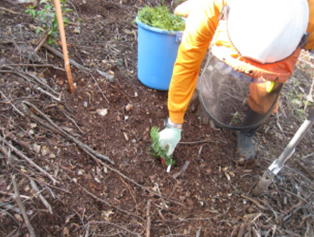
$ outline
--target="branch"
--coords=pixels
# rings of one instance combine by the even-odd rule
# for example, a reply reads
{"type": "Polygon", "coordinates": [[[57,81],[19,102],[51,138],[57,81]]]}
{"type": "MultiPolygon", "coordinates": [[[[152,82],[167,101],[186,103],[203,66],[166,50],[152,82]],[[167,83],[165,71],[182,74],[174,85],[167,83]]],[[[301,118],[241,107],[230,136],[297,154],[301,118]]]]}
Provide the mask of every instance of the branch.
{"type": "Polygon", "coordinates": [[[39,197],[42,202],[47,208],[50,214],[53,214],[52,209],[50,205],[43,195],[41,194],[39,189],[36,183],[31,179],[30,178],[30,183],[33,189],[39,197]]]}
{"type": "MultiPolygon", "coordinates": [[[[91,148],[75,138],[74,137],[63,130],[57,125],[45,114],[34,105],[26,101],[21,102],[30,106],[39,114],[43,117],[51,124],[54,129],[55,130],[56,130],[61,134],[71,140],[78,145],[82,149],[89,154],[91,154],[99,158],[107,161],[111,163],[112,164],[114,164],[114,162],[108,157],[97,152],[91,148]]],[[[26,114],[30,116],[31,118],[35,119],[39,122],[43,120],[40,119],[25,106],[24,109],[26,114]]],[[[45,126],[47,126],[46,122],[44,125],[45,126]]]]}
{"type": "MultiPolygon", "coordinates": [[[[5,143],[9,148],[21,158],[25,160],[34,167],[36,168],[53,181],[54,185],[56,183],[59,183],[53,176],[48,173],[34,162],[34,161],[29,158],[7,141],[3,138],[0,135],[0,141],[5,143]]],[[[8,153],[4,155],[8,155],[6,156],[10,155],[8,153]]]]}
{"type": "Polygon", "coordinates": [[[146,217],[147,221],[146,230],[146,237],[150,237],[151,220],[150,214],[151,200],[148,200],[147,204],[146,217]]]}
{"type": "Polygon", "coordinates": [[[11,175],[11,179],[14,187],[15,193],[14,197],[13,198],[17,204],[19,208],[20,209],[24,219],[25,224],[29,231],[31,237],[36,237],[34,230],[34,229],[30,223],[29,219],[26,212],[25,208],[22,202],[21,201],[19,192],[18,187],[18,186],[15,179],[13,175],[11,175]]]}

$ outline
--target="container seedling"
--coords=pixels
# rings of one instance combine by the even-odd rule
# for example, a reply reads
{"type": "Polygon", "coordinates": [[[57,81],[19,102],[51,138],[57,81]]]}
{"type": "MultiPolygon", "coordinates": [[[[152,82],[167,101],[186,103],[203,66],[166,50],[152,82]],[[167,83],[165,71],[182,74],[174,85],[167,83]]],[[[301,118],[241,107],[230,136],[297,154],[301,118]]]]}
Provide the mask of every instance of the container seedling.
{"type": "Polygon", "coordinates": [[[153,142],[153,143],[149,148],[149,154],[158,159],[161,159],[161,161],[163,164],[163,165],[167,166],[167,172],[170,172],[171,167],[175,165],[175,160],[173,159],[173,155],[168,156],[167,154],[168,150],[168,147],[165,148],[161,146],[159,139],[159,128],[155,126],[153,126],[150,131],[150,135],[153,142]]]}

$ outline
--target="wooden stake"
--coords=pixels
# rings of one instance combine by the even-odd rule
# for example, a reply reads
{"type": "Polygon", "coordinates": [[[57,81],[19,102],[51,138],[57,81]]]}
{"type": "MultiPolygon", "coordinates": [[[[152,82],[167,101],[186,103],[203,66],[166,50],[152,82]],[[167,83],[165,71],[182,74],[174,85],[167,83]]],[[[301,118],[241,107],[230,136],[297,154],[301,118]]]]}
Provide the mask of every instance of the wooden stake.
{"type": "Polygon", "coordinates": [[[61,8],[60,0],[54,0],[54,4],[55,6],[57,19],[61,41],[64,58],[65,69],[66,71],[68,82],[70,88],[70,92],[73,93],[74,93],[74,89],[72,76],[71,71],[70,64],[68,56],[67,46],[65,33],[64,26],[63,18],[61,8]]]}

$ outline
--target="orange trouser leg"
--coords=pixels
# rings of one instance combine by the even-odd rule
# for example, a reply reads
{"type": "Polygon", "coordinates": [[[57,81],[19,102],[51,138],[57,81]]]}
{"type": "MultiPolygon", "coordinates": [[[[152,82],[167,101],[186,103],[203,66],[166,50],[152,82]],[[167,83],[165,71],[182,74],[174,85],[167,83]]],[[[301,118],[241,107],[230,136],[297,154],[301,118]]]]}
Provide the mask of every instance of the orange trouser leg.
{"type": "Polygon", "coordinates": [[[251,109],[258,113],[259,114],[266,114],[271,108],[274,102],[276,102],[276,103],[272,112],[276,112],[278,108],[278,103],[277,94],[281,92],[280,91],[282,83],[275,82],[274,86],[271,92],[269,94],[266,90],[266,82],[262,83],[251,83],[250,86],[250,92],[248,98],[248,103],[251,109]]]}

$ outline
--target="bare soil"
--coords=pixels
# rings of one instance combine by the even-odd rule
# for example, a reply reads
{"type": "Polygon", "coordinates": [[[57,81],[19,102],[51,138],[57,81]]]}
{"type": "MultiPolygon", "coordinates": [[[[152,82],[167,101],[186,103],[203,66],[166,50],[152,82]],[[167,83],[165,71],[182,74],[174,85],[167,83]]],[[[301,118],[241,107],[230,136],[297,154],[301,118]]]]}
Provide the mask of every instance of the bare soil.
{"type": "MultiPolygon", "coordinates": [[[[159,160],[151,156],[147,151],[151,143],[150,128],[155,125],[162,128],[164,119],[168,117],[166,91],[158,91],[144,86],[137,78],[137,25],[133,22],[139,8],[154,1],[137,1],[131,0],[111,1],[107,0],[71,1],[70,8],[74,9],[66,29],[69,57],[90,72],[79,69],[71,64],[75,92],[70,94],[63,60],[43,46],[37,53],[33,51],[42,33],[36,34],[36,28],[40,24],[26,14],[24,5],[2,0],[0,10],[0,139],[0,236],[30,236],[30,227],[34,229],[36,236],[192,236],[313,236],[313,206],[314,128],[310,129],[297,147],[295,153],[276,177],[267,191],[258,197],[252,197],[251,191],[269,165],[280,155],[299,127],[313,108],[313,97],[311,91],[313,72],[310,53],[304,51],[293,76],[285,86],[282,93],[280,108],[258,131],[255,140],[258,158],[244,162],[236,151],[236,132],[204,125],[196,114],[187,111],[181,142],[174,153],[176,164],[169,174],[159,160]],[[100,74],[98,70],[114,77],[113,81],[100,74]],[[16,196],[20,197],[25,213],[19,206],[16,196]],[[110,161],[99,158],[98,153],[108,157],[110,161]],[[29,225],[23,216],[26,212],[29,219],[29,225]],[[87,147],[96,153],[91,154],[87,147]],[[182,169],[188,163],[187,170],[182,169]]],[[[59,45],[54,49],[63,52],[59,45]]]]}

